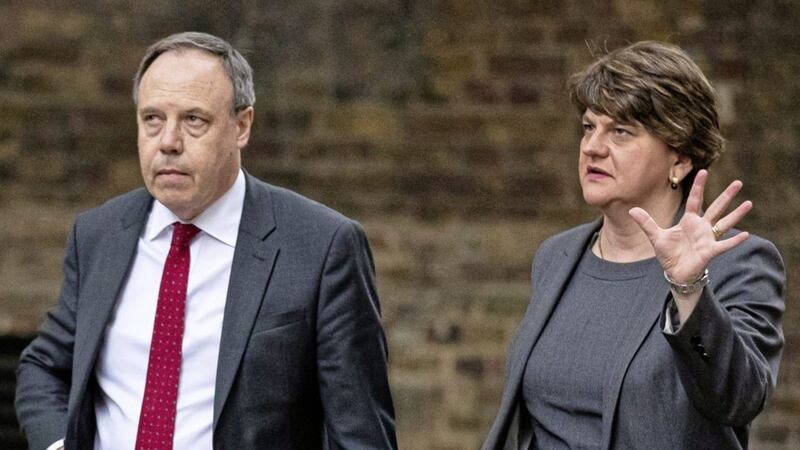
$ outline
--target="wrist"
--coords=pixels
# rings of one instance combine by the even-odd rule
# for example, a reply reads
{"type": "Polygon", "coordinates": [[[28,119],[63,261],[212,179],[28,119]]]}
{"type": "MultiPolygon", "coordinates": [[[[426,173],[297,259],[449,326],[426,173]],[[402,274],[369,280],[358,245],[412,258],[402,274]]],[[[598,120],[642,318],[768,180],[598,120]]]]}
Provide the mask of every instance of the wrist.
{"type": "Polygon", "coordinates": [[[669,284],[670,288],[673,292],[682,296],[685,296],[693,294],[699,291],[709,283],[708,270],[706,269],[699,277],[686,283],[677,281],[673,279],[664,270],[664,277],[669,284]]]}

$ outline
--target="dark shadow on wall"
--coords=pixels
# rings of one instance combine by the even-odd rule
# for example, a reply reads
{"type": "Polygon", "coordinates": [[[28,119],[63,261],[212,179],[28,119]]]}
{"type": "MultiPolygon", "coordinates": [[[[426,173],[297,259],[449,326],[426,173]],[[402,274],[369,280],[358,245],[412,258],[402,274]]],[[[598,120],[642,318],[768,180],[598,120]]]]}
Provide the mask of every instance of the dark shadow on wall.
{"type": "Polygon", "coordinates": [[[16,377],[15,372],[21,351],[30,342],[31,338],[27,338],[7,336],[0,336],[0,449],[8,450],[27,449],[25,440],[20,432],[14,409],[14,395],[16,383],[16,377]]]}

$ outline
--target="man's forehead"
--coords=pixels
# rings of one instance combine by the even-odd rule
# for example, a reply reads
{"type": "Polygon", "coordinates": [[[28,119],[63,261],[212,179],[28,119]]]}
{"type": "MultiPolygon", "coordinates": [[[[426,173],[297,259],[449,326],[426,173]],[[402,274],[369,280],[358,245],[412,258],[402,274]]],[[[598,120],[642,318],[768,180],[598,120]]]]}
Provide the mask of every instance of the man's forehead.
{"type": "Polygon", "coordinates": [[[221,59],[217,56],[209,52],[200,49],[188,48],[181,48],[167,51],[157,56],[143,74],[144,79],[150,74],[164,70],[173,71],[177,68],[183,71],[206,72],[212,73],[216,72],[225,74],[221,59]]]}
{"type": "Polygon", "coordinates": [[[208,85],[192,84],[183,85],[176,88],[165,87],[157,82],[153,82],[140,92],[139,111],[146,111],[161,109],[170,105],[180,106],[181,110],[209,110],[219,102],[222,96],[208,85]]]}
{"type": "Polygon", "coordinates": [[[165,97],[183,97],[210,100],[220,100],[232,95],[233,86],[223,68],[220,59],[214,55],[204,51],[195,49],[184,49],[166,52],[158,56],[144,74],[141,81],[139,95],[156,98],[165,97]]]}

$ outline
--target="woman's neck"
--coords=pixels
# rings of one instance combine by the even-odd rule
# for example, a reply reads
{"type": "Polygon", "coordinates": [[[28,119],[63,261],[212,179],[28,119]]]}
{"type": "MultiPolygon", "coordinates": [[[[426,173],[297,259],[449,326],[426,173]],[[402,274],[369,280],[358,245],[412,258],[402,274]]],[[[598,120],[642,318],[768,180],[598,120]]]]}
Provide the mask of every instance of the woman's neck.
{"type": "MultiPolygon", "coordinates": [[[[603,223],[593,249],[595,254],[606,260],[614,262],[632,262],[650,258],[655,256],[652,246],[646,235],[635,221],[628,215],[629,207],[620,208],[603,208],[603,223]]],[[[680,204],[680,199],[676,204],[660,205],[647,211],[660,227],[665,228],[670,227],[675,214],[680,204]]]]}

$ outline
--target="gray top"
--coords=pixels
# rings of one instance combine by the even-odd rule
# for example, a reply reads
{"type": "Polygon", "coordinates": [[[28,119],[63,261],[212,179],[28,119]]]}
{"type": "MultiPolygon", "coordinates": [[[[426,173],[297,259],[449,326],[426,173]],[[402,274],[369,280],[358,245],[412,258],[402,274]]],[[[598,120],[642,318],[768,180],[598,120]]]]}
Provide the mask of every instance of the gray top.
{"type": "MultiPolygon", "coordinates": [[[[665,306],[670,294],[660,267],[648,272],[646,286],[624,295],[647,299],[631,311],[617,310],[631,317],[618,332],[625,335],[620,346],[606,352],[610,356],[605,378],[596,382],[602,385],[602,448],[611,450],[637,448],[666,450],[747,448],[749,424],[764,407],[764,401],[775,386],[783,343],[781,319],[784,310],[785,270],[777,249],[767,240],[751,234],[745,242],[713,259],[708,267],[711,283],[702,292],[694,311],[675,334],[663,333],[665,306]]],[[[510,344],[505,383],[498,413],[483,445],[482,450],[529,449],[533,434],[523,395],[523,377],[531,351],[546,328],[594,234],[602,226],[602,218],[550,237],[540,244],[533,260],[531,280],[531,301],[510,344]]],[[[572,361],[577,359],[572,353],[560,352],[560,357],[572,361]]],[[[730,230],[725,238],[738,234],[739,230],[730,230]]]]}
{"type": "Polygon", "coordinates": [[[654,258],[631,263],[616,263],[603,260],[592,253],[590,245],[585,251],[550,319],[532,350],[523,378],[523,396],[530,418],[534,437],[533,448],[556,449],[561,448],[584,449],[601,447],[603,385],[614,351],[622,346],[625,336],[624,330],[643,302],[649,301],[646,286],[648,273],[658,269],[658,261],[654,258]]]}

